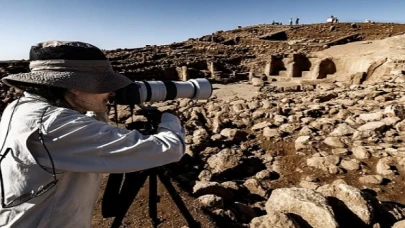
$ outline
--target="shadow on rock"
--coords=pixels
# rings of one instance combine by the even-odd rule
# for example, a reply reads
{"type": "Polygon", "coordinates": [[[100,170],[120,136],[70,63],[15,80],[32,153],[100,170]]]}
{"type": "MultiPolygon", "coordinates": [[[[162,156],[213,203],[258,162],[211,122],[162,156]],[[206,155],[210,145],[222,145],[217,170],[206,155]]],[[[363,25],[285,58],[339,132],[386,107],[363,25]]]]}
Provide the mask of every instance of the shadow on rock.
{"type": "Polygon", "coordinates": [[[327,197],[328,204],[331,206],[335,215],[336,220],[340,227],[351,227],[362,228],[366,228],[371,227],[365,223],[354,213],[349,209],[343,201],[335,197],[327,197]]]}

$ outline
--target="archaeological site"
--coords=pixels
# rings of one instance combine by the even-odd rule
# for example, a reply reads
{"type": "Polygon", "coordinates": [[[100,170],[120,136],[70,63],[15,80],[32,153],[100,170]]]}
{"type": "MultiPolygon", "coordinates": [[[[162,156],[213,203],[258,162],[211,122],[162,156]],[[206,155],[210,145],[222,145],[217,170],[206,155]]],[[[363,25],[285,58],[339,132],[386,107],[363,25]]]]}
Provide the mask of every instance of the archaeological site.
{"type": "MultiPolygon", "coordinates": [[[[185,99],[154,103],[160,110],[177,109],[186,131],[187,152],[180,162],[168,165],[167,169],[178,192],[192,215],[203,227],[306,228],[368,227],[372,228],[405,227],[405,24],[385,23],[323,23],[291,26],[264,24],[244,27],[240,26],[228,31],[217,31],[207,35],[165,45],[147,45],[141,48],[125,48],[113,50],[103,50],[113,65],[114,70],[134,80],[171,80],[182,81],[198,78],[207,78],[213,84],[213,95],[207,100],[196,101],[185,99]]],[[[158,190],[160,198],[158,205],[159,227],[189,227],[164,188],[159,181],[158,190]]],[[[148,187],[144,186],[140,191],[122,223],[122,227],[151,227],[148,215],[148,187]]],[[[29,72],[29,62],[25,60],[0,62],[0,78],[16,72],[29,72]]],[[[18,96],[16,90],[0,83],[0,112],[18,96]]],[[[101,203],[105,184],[104,180],[93,219],[93,227],[110,227],[112,220],[101,217],[101,203]]],[[[119,106],[117,122],[121,127],[142,116],[132,116],[127,106],[119,106]]],[[[115,124],[115,115],[110,112],[111,124],[115,124]]]]}

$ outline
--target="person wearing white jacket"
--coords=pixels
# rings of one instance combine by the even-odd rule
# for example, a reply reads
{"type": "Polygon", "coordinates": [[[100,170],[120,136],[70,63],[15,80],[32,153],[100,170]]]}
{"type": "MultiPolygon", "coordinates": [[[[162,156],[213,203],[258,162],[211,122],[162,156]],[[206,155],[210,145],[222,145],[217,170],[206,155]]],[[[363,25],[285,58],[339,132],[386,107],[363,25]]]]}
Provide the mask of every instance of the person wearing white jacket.
{"type": "MultiPolygon", "coordinates": [[[[2,79],[4,83],[24,91],[22,96],[7,106],[2,115],[0,125],[0,184],[1,188],[0,227],[91,227],[92,214],[101,183],[102,173],[118,173],[133,172],[172,163],[180,160],[185,150],[184,141],[185,133],[179,119],[173,114],[163,112],[157,133],[153,135],[144,135],[135,130],[129,130],[118,128],[84,114],[89,111],[97,113],[106,113],[107,103],[114,92],[132,83],[128,78],[113,71],[112,66],[99,48],[84,42],[48,41],[31,46],[30,54],[30,72],[10,75],[2,79]]],[[[105,116],[100,117],[105,120],[105,116]]]]}

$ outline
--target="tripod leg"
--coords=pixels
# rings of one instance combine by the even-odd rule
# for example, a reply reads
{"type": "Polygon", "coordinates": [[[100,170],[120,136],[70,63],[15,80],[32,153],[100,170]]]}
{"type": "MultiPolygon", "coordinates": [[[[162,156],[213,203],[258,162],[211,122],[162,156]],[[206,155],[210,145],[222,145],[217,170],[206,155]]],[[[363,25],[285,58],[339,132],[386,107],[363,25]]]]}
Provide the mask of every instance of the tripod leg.
{"type": "Polygon", "coordinates": [[[111,226],[111,228],[119,228],[127,212],[134,200],[141,187],[142,187],[149,173],[145,172],[139,173],[140,172],[136,172],[134,173],[128,173],[125,175],[125,179],[118,200],[118,205],[116,216],[111,226]]]}
{"type": "Polygon", "coordinates": [[[121,185],[121,184],[124,174],[110,174],[108,178],[107,184],[104,193],[102,201],[102,216],[105,218],[111,217],[115,217],[116,216],[117,208],[118,208],[117,201],[121,185]]]}
{"type": "Polygon", "coordinates": [[[189,227],[200,227],[200,223],[195,220],[194,219],[187,208],[176,190],[170,181],[169,177],[165,176],[162,172],[158,172],[159,179],[160,179],[162,183],[165,187],[176,205],[187,222],[189,227]]]}
{"type": "Polygon", "coordinates": [[[157,217],[157,203],[158,199],[157,192],[157,170],[155,169],[151,169],[149,175],[149,216],[151,220],[153,227],[157,227],[160,221],[159,220],[157,217]]]}

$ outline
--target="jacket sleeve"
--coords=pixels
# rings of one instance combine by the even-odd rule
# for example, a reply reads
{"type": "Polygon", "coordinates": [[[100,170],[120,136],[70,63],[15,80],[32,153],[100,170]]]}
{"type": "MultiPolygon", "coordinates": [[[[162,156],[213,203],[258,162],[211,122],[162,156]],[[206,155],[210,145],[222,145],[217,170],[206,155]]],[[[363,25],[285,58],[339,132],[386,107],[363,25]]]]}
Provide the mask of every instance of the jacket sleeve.
{"type": "MultiPolygon", "coordinates": [[[[131,131],[112,126],[88,116],[72,111],[65,110],[57,115],[53,120],[49,120],[44,123],[43,132],[43,138],[46,146],[51,155],[56,169],[62,171],[87,172],[113,173],[132,172],[159,166],[174,162],[179,161],[183,155],[185,150],[184,140],[185,134],[178,118],[172,114],[164,113],[156,135],[144,135],[135,130],[131,131]]],[[[51,167],[50,160],[43,145],[39,141],[37,136],[32,135],[28,140],[27,145],[40,164],[44,166],[51,167]]]]}

